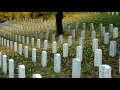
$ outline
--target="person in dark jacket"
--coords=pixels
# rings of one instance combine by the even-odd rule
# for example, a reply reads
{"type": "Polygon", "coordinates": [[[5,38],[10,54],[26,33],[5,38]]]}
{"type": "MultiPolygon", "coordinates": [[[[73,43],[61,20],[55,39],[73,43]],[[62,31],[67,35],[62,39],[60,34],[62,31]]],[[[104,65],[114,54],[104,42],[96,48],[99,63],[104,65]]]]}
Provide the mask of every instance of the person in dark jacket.
{"type": "Polygon", "coordinates": [[[64,34],[62,25],[63,13],[64,12],[57,12],[56,15],[56,21],[57,33],[58,36],[62,34],[64,34]]]}

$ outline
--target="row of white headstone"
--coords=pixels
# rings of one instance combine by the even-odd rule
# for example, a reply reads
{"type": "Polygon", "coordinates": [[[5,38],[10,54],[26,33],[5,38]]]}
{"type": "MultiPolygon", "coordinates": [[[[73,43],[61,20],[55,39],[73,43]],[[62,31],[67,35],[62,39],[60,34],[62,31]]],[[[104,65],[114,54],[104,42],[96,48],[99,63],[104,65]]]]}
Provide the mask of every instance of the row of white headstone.
{"type": "Polygon", "coordinates": [[[119,12],[107,12],[107,14],[112,15],[119,15],[119,12]]]}
{"type": "MultiPolygon", "coordinates": [[[[13,59],[8,59],[8,65],[7,65],[7,56],[6,55],[2,55],[2,53],[0,52],[0,68],[2,68],[2,71],[5,74],[9,73],[9,78],[14,78],[14,69],[16,69],[14,68],[14,60],[13,59]],[[7,68],[9,69],[7,70],[7,68]],[[9,66],[7,67],[7,66],[9,66]]],[[[25,78],[25,66],[24,65],[18,65],[18,78],[25,78]]],[[[33,76],[32,76],[33,78],[42,78],[42,76],[40,74],[33,74],[33,76]]]]}

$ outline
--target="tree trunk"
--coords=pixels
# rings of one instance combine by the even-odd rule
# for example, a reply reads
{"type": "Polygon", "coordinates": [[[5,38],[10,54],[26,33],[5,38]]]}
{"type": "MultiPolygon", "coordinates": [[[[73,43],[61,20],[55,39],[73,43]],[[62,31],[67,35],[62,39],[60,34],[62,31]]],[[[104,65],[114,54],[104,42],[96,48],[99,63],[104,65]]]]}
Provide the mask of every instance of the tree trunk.
{"type": "Polygon", "coordinates": [[[56,17],[56,22],[57,32],[57,36],[61,35],[59,34],[64,34],[62,25],[63,13],[64,12],[57,12],[56,17]]]}

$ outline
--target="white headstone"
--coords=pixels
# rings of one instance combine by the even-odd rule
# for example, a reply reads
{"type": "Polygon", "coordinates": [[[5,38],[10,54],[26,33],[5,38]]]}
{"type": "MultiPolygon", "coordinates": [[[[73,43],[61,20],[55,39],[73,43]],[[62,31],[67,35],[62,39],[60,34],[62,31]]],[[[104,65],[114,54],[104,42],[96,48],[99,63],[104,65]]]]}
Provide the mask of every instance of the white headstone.
{"type": "Polygon", "coordinates": [[[33,74],[32,78],[41,78],[43,77],[39,74],[33,74]]]}
{"type": "Polygon", "coordinates": [[[2,58],[3,66],[3,73],[6,74],[7,74],[7,56],[5,55],[3,55],[3,60],[2,58]]]}
{"type": "Polygon", "coordinates": [[[14,42],[14,52],[17,52],[17,42],[14,42]]]}
{"type": "Polygon", "coordinates": [[[9,78],[14,78],[14,60],[13,59],[9,59],[9,78]]]}
{"type": "Polygon", "coordinates": [[[34,38],[31,38],[31,44],[33,48],[34,46],[34,38]]]}
{"type": "Polygon", "coordinates": [[[116,26],[113,30],[113,39],[118,38],[118,28],[116,26]]]}
{"type": "Polygon", "coordinates": [[[54,54],[54,72],[56,73],[60,73],[61,71],[61,55],[59,53],[55,53],[57,54],[54,54]]]}
{"type": "Polygon", "coordinates": [[[111,12],[112,15],[114,15],[114,12],[111,12]]]}
{"type": "Polygon", "coordinates": [[[81,37],[79,39],[79,46],[82,46],[84,49],[84,39],[85,38],[81,37]]]}
{"type": "Polygon", "coordinates": [[[72,78],[80,78],[81,74],[81,60],[78,58],[73,58],[72,63],[72,78]]]}
{"type": "Polygon", "coordinates": [[[4,47],[6,47],[6,39],[4,39],[4,47]]]}
{"type": "Polygon", "coordinates": [[[35,63],[36,61],[36,48],[33,48],[32,51],[32,62],[35,63]]]}
{"type": "Polygon", "coordinates": [[[63,35],[59,35],[59,40],[60,44],[63,44],[63,35]]]}
{"type": "Polygon", "coordinates": [[[76,58],[79,58],[82,62],[83,58],[83,50],[82,46],[77,46],[76,49],[76,58]]]}
{"type": "Polygon", "coordinates": [[[69,44],[65,43],[63,45],[63,57],[68,57],[68,45],[69,44]]]}
{"type": "Polygon", "coordinates": [[[9,48],[9,40],[7,40],[7,48],[9,48]]]}
{"type": "Polygon", "coordinates": [[[110,46],[109,51],[109,55],[112,57],[116,56],[116,53],[117,45],[116,41],[110,41],[110,46]]]}
{"type": "Polygon", "coordinates": [[[48,46],[48,40],[44,40],[44,49],[42,50],[47,50],[48,46]]]}
{"type": "Polygon", "coordinates": [[[71,26],[69,24],[68,28],[68,32],[72,31],[71,30],[71,26]]]}
{"type": "Polygon", "coordinates": [[[52,34],[52,42],[55,41],[56,41],[55,38],[55,34],[52,34]]]}
{"type": "Polygon", "coordinates": [[[0,36],[0,46],[1,44],[2,38],[0,36]]]}
{"type": "Polygon", "coordinates": [[[23,65],[19,65],[18,70],[18,78],[25,78],[25,66],[23,65]]]}
{"type": "Polygon", "coordinates": [[[26,37],[22,36],[22,43],[25,43],[25,39],[24,38],[26,37]]]}
{"type": "Polygon", "coordinates": [[[100,49],[95,49],[94,58],[94,66],[100,67],[98,66],[102,65],[102,50],[100,49]]]}
{"type": "Polygon", "coordinates": [[[107,44],[109,44],[109,40],[110,36],[109,38],[109,33],[105,33],[104,39],[104,43],[107,44]]]}
{"type": "Polygon", "coordinates": [[[100,65],[99,68],[99,78],[111,78],[111,67],[108,65],[100,65]]]}
{"type": "Polygon", "coordinates": [[[90,31],[93,31],[94,29],[94,24],[92,22],[90,25],[90,31]]]}
{"type": "Polygon", "coordinates": [[[17,35],[15,35],[15,40],[17,43],[17,35]]]}
{"type": "Polygon", "coordinates": [[[110,12],[107,13],[110,14],[110,12]]]}
{"type": "Polygon", "coordinates": [[[26,37],[26,44],[29,45],[29,37],[26,37]]]}
{"type": "Polygon", "coordinates": [[[82,30],[86,30],[86,26],[85,23],[82,23],[82,30]]]}
{"type": "Polygon", "coordinates": [[[75,30],[73,30],[72,33],[72,38],[75,39],[75,30]]]}
{"type": "Polygon", "coordinates": [[[22,55],[22,44],[19,44],[19,55],[22,55]]]}
{"type": "Polygon", "coordinates": [[[47,52],[46,51],[42,51],[41,58],[41,63],[42,67],[46,67],[47,65],[47,52]]]}
{"type": "Polygon", "coordinates": [[[85,30],[82,30],[81,33],[81,37],[85,39],[85,30]]]}
{"type": "Polygon", "coordinates": [[[21,36],[19,34],[19,44],[21,41],[21,36]]]}
{"type": "Polygon", "coordinates": [[[2,66],[2,53],[0,51],[0,69],[2,66]]]}
{"type": "Polygon", "coordinates": [[[91,33],[91,40],[96,39],[96,33],[97,32],[93,31],[91,33]]]}
{"type": "Polygon", "coordinates": [[[52,44],[52,53],[56,53],[57,51],[57,45],[56,41],[53,41],[52,44]]]}
{"type": "Polygon", "coordinates": [[[120,72],[120,57],[119,59],[119,74],[120,72]]]}
{"type": "Polygon", "coordinates": [[[40,39],[37,39],[37,48],[40,48],[40,39]]]}
{"type": "Polygon", "coordinates": [[[25,58],[28,58],[28,46],[24,46],[24,54],[25,58]]]}
{"type": "Polygon", "coordinates": [[[109,24],[109,32],[113,32],[113,24],[109,24]]]}
{"type": "Polygon", "coordinates": [[[10,48],[12,51],[13,47],[13,41],[10,41],[10,48]]]}
{"type": "Polygon", "coordinates": [[[99,25],[99,32],[101,35],[103,25],[101,22],[99,25]]]}
{"type": "Polygon", "coordinates": [[[1,40],[1,44],[3,47],[3,37],[1,40]]]}
{"type": "Polygon", "coordinates": [[[93,51],[94,53],[95,49],[98,49],[98,39],[93,39],[93,51]]]}
{"type": "Polygon", "coordinates": [[[72,36],[69,36],[68,39],[68,46],[70,47],[72,44],[72,36]]]}
{"type": "Polygon", "coordinates": [[[116,12],[116,16],[117,15],[120,13],[116,12]]]}
{"type": "Polygon", "coordinates": [[[104,38],[105,33],[105,29],[107,28],[103,27],[102,28],[101,36],[103,36],[104,38]]]}

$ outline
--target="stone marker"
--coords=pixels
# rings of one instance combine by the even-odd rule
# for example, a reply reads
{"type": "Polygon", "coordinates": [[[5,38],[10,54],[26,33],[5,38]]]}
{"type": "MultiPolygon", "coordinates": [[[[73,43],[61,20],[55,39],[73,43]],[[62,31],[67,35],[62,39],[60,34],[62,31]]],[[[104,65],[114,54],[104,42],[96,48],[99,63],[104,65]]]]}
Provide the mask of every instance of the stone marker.
{"type": "Polygon", "coordinates": [[[41,78],[43,77],[39,74],[33,74],[32,78],[41,78]]]}
{"type": "Polygon", "coordinates": [[[84,39],[85,38],[81,37],[79,39],[79,46],[82,46],[84,49],[84,39]]]}
{"type": "Polygon", "coordinates": [[[97,32],[93,31],[91,33],[91,40],[96,39],[96,33],[97,32]]]}
{"type": "Polygon", "coordinates": [[[65,43],[63,45],[63,57],[68,57],[68,45],[69,44],[65,43]]]}
{"type": "Polygon", "coordinates": [[[36,48],[33,48],[32,51],[32,62],[35,63],[36,63],[36,48]]]}
{"type": "Polygon", "coordinates": [[[2,53],[0,51],[0,69],[2,66],[2,53]]]}
{"type": "Polygon", "coordinates": [[[98,39],[93,39],[93,45],[92,43],[93,47],[93,51],[94,53],[95,49],[98,49],[98,39]]]}
{"type": "Polygon", "coordinates": [[[31,38],[31,44],[33,48],[34,46],[34,38],[31,38]]]}
{"type": "Polygon", "coordinates": [[[110,41],[110,46],[109,51],[109,55],[112,57],[116,56],[116,53],[117,45],[116,41],[110,41]]]}
{"type": "Polygon", "coordinates": [[[26,37],[26,44],[29,45],[29,37],[26,37]]]}
{"type": "Polygon", "coordinates": [[[37,39],[37,48],[40,48],[40,39],[37,39]]]}
{"type": "Polygon", "coordinates": [[[109,44],[109,37],[110,39],[109,33],[105,33],[104,39],[104,43],[107,44],[109,44]]]}
{"type": "Polygon", "coordinates": [[[4,47],[6,47],[6,39],[4,39],[4,47]]]}
{"type": "Polygon", "coordinates": [[[28,46],[24,46],[24,53],[25,59],[28,58],[28,46]]]}
{"type": "Polygon", "coordinates": [[[102,28],[101,36],[103,36],[104,38],[105,33],[105,29],[107,28],[103,27],[102,28]]]}
{"type": "Polygon", "coordinates": [[[94,66],[100,67],[98,66],[102,65],[102,50],[100,49],[95,49],[94,58],[94,66]]]}
{"type": "Polygon", "coordinates": [[[15,35],[15,40],[17,43],[17,35],[15,35]]]}
{"type": "Polygon", "coordinates": [[[55,53],[57,54],[54,54],[54,72],[56,73],[60,73],[61,71],[61,55],[59,53],[55,53]]]}
{"type": "Polygon", "coordinates": [[[52,34],[52,42],[55,41],[56,41],[55,36],[55,34],[52,34]]]}
{"type": "Polygon", "coordinates": [[[25,40],[23,35],[22,38],[22,43],[25,43],[25,40]]]}
{"type": "Polygon", "coordinates": [[[81,74],[81,60],[78,58],[73,58],[72,63],[72,78],[80,78],[81,74]]]}
{"type": "Polygon", "coordinates": [[[113,24],[109,24],[109,32],[113,32],[113,24]]]}
{"type": "Polygon", "coordinates": [[[76,58],[79,58],[82,62],[83,56],[83,50],[82,46],[77,46],[76,49],[76,58]]]}
{"type": "Polygon", "coordinates": [[[9,59],[9,78],[14,78],[14,60],[13,59],[9,59]]]}
{"type": "Polygon", "coordinates": [[[3,66],[3,73],[6,74],[7,74],[7,56],[5,55],[3,55],[3,60],[2,58],[3,66]]]}
{"type": "Polygon", "coordinates": [[[118,38],[118,28],[116,26],[113,30],[113,39],[118,38]]]}
{"type": "Polygon", "coordinates": [[[59,35],[59,40],[60,44],[63,44],[63,35],[59,35]]]}
{"type": "Polygon", "coordinates": [[[82,30],[81,33],[81,37],[85,39],[85,30],[82,30]]]}
{"type": "Polygon", "coordinates": [[[99,78],[111,78],[111,67],[108,65],[107,65],[103,64],[105,65],[100,65],[99,68],[99,78]]]}
{"type": "Polygon", "coordinates": [[[72,44],[72,36],[69,36],[68,39],[68,46],[70,47],[72,44]]]}
{"type": "Polygon", "coordinates": [[[56,53],[57,51],[57,45],[56,41],[53,41],[52,44],[52,53],[56,53]]]}
{"type": "Polygon", "coordinates": [[[7,40],[7,48],[9,48],[9,40],[7,40]]]}
{"type": "Polygon", "coordinates": [[[82,30],[86,30],[86,26],[85,23],[82,23],[82,30]]]}
{"type": "Polygon", "coordinates": [[[72,38],[75,39],[75,30],[73,30],[72,33],[72,38]]]}
{"type": "Polygon", "coordinates": [[[19,44],[19,55],[22,55],[22,44],[19,44]]]}
{"type": "Polygon", "coordinates": [[[71,30],[71,26],[69,24],[68,28],[68,32],[72,31],[71,30]]]}
{"type": "Polygon", "coordinates": [[[101,22],[99,25],[99,32],[101,35],[103,25],[101,22]]]}
{"type": "Polygon", "coordinates": [[[23,65],[19,65],[18,70],[18,78],[25,78],[25,66],[23,65]]]}
{"type": "Polygon", "coordinates": [[[119,59],[119,74],[120,72],[120,57],[119,59]]]}
{"type": "Polygon", "coordinates": [[[1,44],[3,47],[3,37],[1,40],[1,44]]]}
{"type": "Polygon", "coordinates": [[[46,40],[44,40],[44,49],[42,50],[47,50],[48,46],[48,41],[46,40]]]}
{"type": "Polygon", "coordinates": [[[46,51],[42,51],[41,58],[41,63],[42,67],[46,67],[47,65],[47,52],[46,51]]]}
{"type": "Polygon", "coordinates": [[[14,42],[14,52],[17,52],[17,42],[14,42]]]}
{"type": "Polygon", "coordinates": [[[13,47],[13,41],[10,41],[10,48],[12,51],[13,47]]]}
{"type": "Polygon", "coordinates": [[[19,40],[18,40],[20,44],[21,40],[21,36],[19,34],[19,40]]]}

